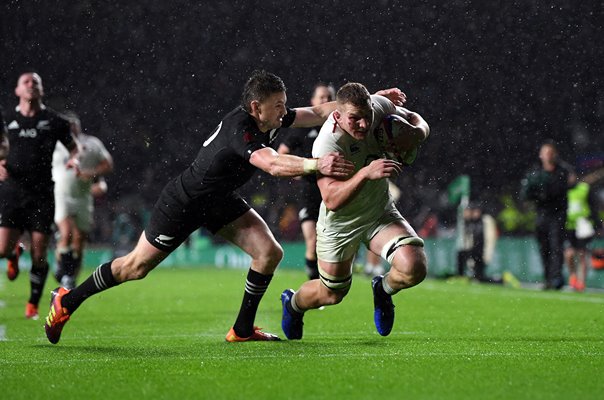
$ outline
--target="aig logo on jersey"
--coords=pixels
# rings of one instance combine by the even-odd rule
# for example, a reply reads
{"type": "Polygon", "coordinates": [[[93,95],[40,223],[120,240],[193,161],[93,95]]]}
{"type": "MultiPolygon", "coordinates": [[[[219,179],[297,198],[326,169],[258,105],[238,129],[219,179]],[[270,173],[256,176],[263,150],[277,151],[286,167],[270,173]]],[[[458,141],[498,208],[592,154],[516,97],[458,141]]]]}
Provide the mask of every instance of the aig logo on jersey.
{"type": "Polygon", "coordinates": [[[21,137],[28,138],[36,138],[37,136],[37,130],[34,128],[31,128],[27,129],[21,129],[18,136],[21,138],[21,137]]]}

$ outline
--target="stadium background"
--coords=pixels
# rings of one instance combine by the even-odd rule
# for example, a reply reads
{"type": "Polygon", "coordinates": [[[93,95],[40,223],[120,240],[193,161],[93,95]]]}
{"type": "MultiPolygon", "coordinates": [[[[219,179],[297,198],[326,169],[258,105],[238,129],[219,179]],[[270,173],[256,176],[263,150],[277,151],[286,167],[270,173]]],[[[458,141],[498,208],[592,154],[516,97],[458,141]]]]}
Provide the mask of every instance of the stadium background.
{"type": "MultiPolygon", "coordinates": [[[[289,106],[307,105],[311,87],[318,79],[339,86],[348,81],[361,81],[372,91],[397,85],[408,94],[408,107],[421,113],[431,124],[432,136],[422,148],[419,162],[398,180],[404,193],[401,209],[419,228],[431,214],[439,219],[441,233],[454,228],[454,207],[447,203],[446,188],[457,175],[466,174],[472,178],[472,198],[483,200],[488,210],[496,215],[501,209],[501,196],[507,194],[516,200],[522,175],[537,161],[537,148],[546,137],[559,141],[562,157],[577,166],[580,172],[603,166],[604,92],[602,82],[602,2],[565,0],[545,3],[534,0],[504,2],[456,1],[447,2],[378,0],[311,4],[293,1],[169,2],[153,0],[138,4],[79,2],[10,1],[0,14],[0,86],[0,104],[7,110],[17,104],[12,92],[19,73],[33,69],[43,76],[48,104],[59,110],[73,110],[81,115],[84,129],[103,140],[115,157],[116,173],[109,177],[110,193],[97,204],[98,222],[94,242],[118,246],[119,237],[115,235],[115,220],[136,231],[165,182],[186,167],[198,150],[200,138],[213,128],[224,114],[237,105],[243,83],[253,69],[264,68],[281,76],[288,87],[289,106]]],[[[243,192],[268,220],[279,239],[298,240],[296,225],[287,224],[286,203],[295,202],[294,182],[263,177],[248,184],[243,192]]]]}

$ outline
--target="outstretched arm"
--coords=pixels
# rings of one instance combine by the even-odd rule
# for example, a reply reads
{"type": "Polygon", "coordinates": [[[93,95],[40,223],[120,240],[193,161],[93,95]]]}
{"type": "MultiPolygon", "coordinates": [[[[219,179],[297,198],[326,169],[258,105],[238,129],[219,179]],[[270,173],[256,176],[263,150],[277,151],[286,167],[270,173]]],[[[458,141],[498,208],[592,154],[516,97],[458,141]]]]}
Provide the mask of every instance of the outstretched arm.
{"type": "MultiPolygon", "coordinates": [[[[336,102],[332,101],[311,107],[303,107],[295,108],[296,112],[296,117],[291,127],[312,127],[321,125],[326,120],[330,113],[334,111],[336,107],[336,102]]],[[[406,101],[406,95],[399,88],[390,88],[377,91],[375,94],[384,96],[397,106],[402,106],[406,101]]]]}
{"type": "Polygon", "coordinates": [[[329,153],[320,158],[316,159],[299,157],[294,155],[277,153],[274,149],[266,147],[255,151],[251,154],[249,162],[258,168],[274,176],[283,177],[290,177],[317,173],[338,178],[344,178],[350,175],[354,167],[352,163],[335,153],[329,153]]]}

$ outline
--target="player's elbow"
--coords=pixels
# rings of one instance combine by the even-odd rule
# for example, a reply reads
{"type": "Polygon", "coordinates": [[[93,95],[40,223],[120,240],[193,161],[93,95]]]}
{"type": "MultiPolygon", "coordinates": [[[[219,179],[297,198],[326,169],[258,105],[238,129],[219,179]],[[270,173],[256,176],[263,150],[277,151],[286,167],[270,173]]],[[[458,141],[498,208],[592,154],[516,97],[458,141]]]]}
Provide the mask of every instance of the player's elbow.
{"type": "Polygon", "coordinates": [[[428,137],[430,132],[430,130],[426,123],[415,128],[414,131],[413,137],[414,145],[416,146],[420,144],[425,141],[428,137]]]}
{"type": "Polygon", "coordinates": [[[267,149],[263,149],[258,151],[255,151],[251,154],[249,162],[256,167],[269,174],[273,176],[283,176],[283,170],[280,165],[279,160],[280,155],[273,150],[270,153],[265,151],[267,149]]]}
{"type": "Polygon", "coordinates": [[[340,201],[339,201],[333,197],[328,197],[323,199],[323,201],[327,209],[334,212],[339,210],[343,205],[344,204],[340,201]]]}

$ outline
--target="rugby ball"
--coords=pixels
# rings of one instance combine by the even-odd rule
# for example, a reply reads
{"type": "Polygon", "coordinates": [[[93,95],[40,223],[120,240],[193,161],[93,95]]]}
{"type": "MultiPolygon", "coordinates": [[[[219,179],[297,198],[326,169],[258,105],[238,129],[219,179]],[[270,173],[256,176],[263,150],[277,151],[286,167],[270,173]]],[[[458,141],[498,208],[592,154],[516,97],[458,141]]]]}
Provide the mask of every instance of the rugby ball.
{"type": "Polygon", "coordinates": [[[379,125],[374,129],[373,134],[383,155],[387,158],[400,162],[405,165],[411,165],[416,159],[418,151],[418,146],[414,146],[408,130],[409,125],[403,117],[393,114],[384,116],[379,125]]]}

